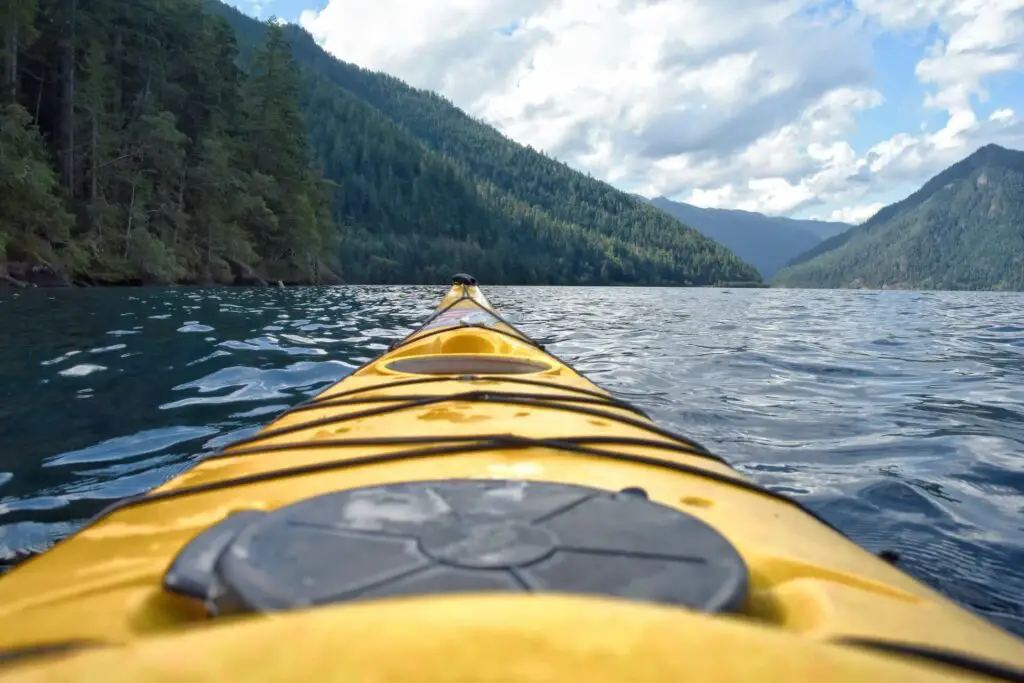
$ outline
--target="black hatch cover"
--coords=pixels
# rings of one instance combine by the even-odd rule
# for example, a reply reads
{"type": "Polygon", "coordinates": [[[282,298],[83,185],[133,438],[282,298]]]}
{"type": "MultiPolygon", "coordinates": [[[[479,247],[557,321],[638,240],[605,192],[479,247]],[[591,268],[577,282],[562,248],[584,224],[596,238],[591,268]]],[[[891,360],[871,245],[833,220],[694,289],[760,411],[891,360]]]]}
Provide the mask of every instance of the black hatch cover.
{"type": "Polygon", "coordinates": [[[164,578],[165,589],[203,600],[212,614],[284,610],[322,604],[403,595],[480,591],[553,592],[602,595],[674,605],[707,612],[736,611],[746,594],[747,568],[734,547],[711,526],[686,513],[649,501],[642,489],[630,488],[616,493],[582,486],[509,480],[442,480],[404,483],[340,491],[309,498],[268,513],[246,512],[235,514],[196,537],[176,557],[164,578]]]}

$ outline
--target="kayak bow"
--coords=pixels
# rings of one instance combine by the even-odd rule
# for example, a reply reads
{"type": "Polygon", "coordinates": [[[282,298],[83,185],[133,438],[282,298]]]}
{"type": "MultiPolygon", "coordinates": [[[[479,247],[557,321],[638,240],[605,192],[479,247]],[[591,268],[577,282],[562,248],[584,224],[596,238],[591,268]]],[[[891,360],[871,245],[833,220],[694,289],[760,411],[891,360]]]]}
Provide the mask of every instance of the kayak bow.
{"type": "Polygon", "coordinates": [[[955,681],[965,678],[1023,680],[1024,643],[858,546],[790,498],[757,486],[700,444],[660,427],[637,407],[612,397],[509,323],[493,309],[471,276],[459,275],[435,312],[419,329],[347,377],[145,495],[119,501],[51,549],[22,563],[0,580],[0,672],[9,680],[155,680],[484,681],[633,681],[844,680],[955,681]]]}

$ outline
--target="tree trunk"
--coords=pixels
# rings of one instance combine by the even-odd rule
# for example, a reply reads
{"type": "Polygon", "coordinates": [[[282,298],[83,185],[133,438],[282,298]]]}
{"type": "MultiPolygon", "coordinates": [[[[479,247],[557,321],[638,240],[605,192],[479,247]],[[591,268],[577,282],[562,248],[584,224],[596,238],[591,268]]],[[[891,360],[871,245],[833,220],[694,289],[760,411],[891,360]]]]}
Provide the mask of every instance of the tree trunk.
{"type": "Polygon", "coordinates": [[[7,53],[5,62],[4,89],[11,102],[17,102],[18,86],[18,73],[17,69],[18,49],[18,26],[14,14],[14,3],[18,0],[7,0],[8,24],[5,37],[5,46],[7,53]]]}
{"type": "Polygon", "coordinates": [[[74,195],[75,183],[74,133],[75,125],[75,53],[77,0],[67,0],[70,11],[68,19],[70,29],[64,45],[62,72],[62,126],[63,130],[62,171],[62,179],[64,184],[74,195]]]}
{"type": "Polygon", "coordinates": [[[114,90],[113,101],[114,105],[112,110],[115,117],[114,121],[118,122],[123,106],[122,81],[123,75],[122,70],[123,66],[121,57],[122,53],[122,33],[120,29],[116,29],[113,52],[113,67],[114,73],[113,82],[114,90]]]}
{"type": "Polygon", "coordinates": [[[43,92],[45,84],[45,77],[39,77],[39,84],[37,93],[37,97],[34,115],[34,124],[39,125],[39,119],[42,102],[43,92]]]}
{"type": "Polygon", "coordinates": [[[94,110],[91,114],[91,141],[90,164],[90,189],[89,198],[90,202],[95,200],[97,196],[98,184],[98,124],[96,112],[94,110]]]}
{"type": "Polygon", "coordinates": [[[138,179],[137,178],[133,180],[131,190],[131,197],[128,212],[128,219],[126,229],[124,253],[124,258],[128,259],[131,233],[133,222],[136,191],[138,179]]]}

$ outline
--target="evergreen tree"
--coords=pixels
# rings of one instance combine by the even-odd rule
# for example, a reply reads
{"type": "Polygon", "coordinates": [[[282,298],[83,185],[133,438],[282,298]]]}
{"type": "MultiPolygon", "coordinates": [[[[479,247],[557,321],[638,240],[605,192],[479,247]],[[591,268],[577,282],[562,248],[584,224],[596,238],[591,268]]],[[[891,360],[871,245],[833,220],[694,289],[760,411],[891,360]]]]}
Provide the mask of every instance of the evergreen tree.
{"type": "Polygon", "coordinates": [[[257,185],[266,189],[263,199],[277,220],[264,222],[256,236],[258,250],[263,254],[267,272],[289,277],[309,277],[316,273],[320,257],[333,244],[329,210],[322,198],[323,190],[316,175],[310,168],[305,124],[298,102],[301,77],[281,28],[272,18],[267,27],[265,42],[253,55],[251,72],[243,96],[245,116],[242,135],[244,167],[251,170],[257,185]]]}
{"type": "Polygon", "coordinates": [[[2,201],[0,212],[0,258],[34,257],[38,260],[46,260],[52,245],[66,245],[70,237],[69,227],[72,219],[63,206],[55,173],[46,160],[42,142],[28,112],[18,104],[0,105],[0,197],[2,201]]]}

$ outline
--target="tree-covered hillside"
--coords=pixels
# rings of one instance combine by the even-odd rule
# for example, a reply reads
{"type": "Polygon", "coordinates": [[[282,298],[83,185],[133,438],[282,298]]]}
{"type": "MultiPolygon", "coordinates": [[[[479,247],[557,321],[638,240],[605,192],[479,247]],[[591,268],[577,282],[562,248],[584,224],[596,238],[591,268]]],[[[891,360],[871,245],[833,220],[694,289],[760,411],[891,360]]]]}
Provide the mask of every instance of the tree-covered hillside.
{"type": "Polygon", "coordinates": [[[868,222],[821,244],[796,259],[773,278],[774,284],[801,287],[878,287],[944,289],[1024,289],[1024,153],[988,145],[939,174],[906,199],[882,209],[868,222]]]}
{"type": "Polygon", "coordinates": [[[487,282],[593,284],[705,284],[760,281],[756,271],[730,251],[627,195],[507,139],[439,97],[331,58],[302,30],[257,21],[212,0],[25,0],[0,10],[3,77],[0,164],[0,275],[8,281],[73,279],[83,282],[257,281],[261,278],[299,282],[439,282],[456,270],[472,270],[487,282]]]}
{"type": "MultiPolygon", "coordinates": [[[[342,62],[323,51],[308,33],[293,25],[285,28],[296,58],[306,69],[317,97],[351,112],[374,143],[360,158],[369,172],[352,175],[350,147],[368,144],[350,137],[359,127],[340,125],[309,110],[312,145],[328,177],[351,185],[335,205],[337,219],[349,225],[376,260],[349,259],[342,250],[343,272],[360,271],[360,281],[407,281],[411,271],[423,282],[435,281],[447,272],[440,261],[478,271],[488,282],[695,284],[761,281],[757,272],[725,248],[634,198],[540,153],[509,140],[493,128],[475,120],[437,94],[412,88],[396,78],[342,62]],[[435,206],[429,215],[390,192],[381,192],[381,182],[412,195],[412,186],[421,189],[413,199],[435,206]],[[451,229],[463,232],[467,238],[451,240],[451,229]],[[394,168],[407,169],[403,176],[392,177],[394,168]]],[[[265,25],[215,0],[207,0],[209,7],[226,18],[235,29],[243,50],[262,41],[265,25]]]]}
{"type": "Polygon", "coordinates": [[[252,266],[269,278],[293,281],[318,281],[330,270],[336,251],[336,232],[330,222],[330,189],[310,167],[303,120],[297,99],[301,77],[281,30],[273,26],[251,56],[249,73],[239,71],[234,33],[223,19],[207,12],[198,0],[19,0],[2,13],[2,116],[0,126],[0,261],[7,261],[5,280],[75,278],[85,282],[156,282],[246,279],[252,266]]]}

